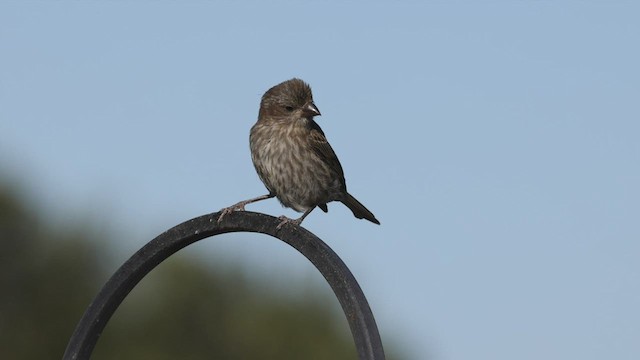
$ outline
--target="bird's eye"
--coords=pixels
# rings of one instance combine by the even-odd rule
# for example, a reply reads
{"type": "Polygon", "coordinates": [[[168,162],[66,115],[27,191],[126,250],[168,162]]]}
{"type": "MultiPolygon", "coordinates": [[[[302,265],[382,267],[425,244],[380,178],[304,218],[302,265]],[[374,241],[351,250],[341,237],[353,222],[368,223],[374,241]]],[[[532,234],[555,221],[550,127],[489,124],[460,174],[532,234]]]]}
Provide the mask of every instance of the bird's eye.
{"type": "Polygon", "coordinates": [[[291,112],[295,109],[291,106],[286,106],[285,109],[289,112],[291,112]]]}

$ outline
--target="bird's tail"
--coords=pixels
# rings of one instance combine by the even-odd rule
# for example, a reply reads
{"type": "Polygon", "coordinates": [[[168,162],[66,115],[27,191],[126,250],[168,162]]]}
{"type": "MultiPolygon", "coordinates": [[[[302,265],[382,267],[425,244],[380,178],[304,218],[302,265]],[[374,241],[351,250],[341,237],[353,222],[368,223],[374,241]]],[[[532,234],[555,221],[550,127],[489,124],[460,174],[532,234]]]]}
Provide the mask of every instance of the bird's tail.
{"type": "Polygon", "coordinates": [[[375,217],[368,209],[352,196],[347,193],[346,198],[341,202],[344,204],[352,211],[355,217],[359,219],[363,219],[363,218],[372,222],[379,225],[380,223],[375,217]]]}

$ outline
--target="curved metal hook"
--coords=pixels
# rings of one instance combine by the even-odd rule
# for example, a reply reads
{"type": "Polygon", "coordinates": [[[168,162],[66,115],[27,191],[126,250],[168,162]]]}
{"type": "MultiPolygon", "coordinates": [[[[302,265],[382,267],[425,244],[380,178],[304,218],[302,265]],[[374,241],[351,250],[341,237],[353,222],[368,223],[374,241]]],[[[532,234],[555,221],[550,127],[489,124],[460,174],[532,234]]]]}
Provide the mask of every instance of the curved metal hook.
{"type": "Polygon", "coordinates": [[[161,234],[141,248],[119,268],[103,287],[84,313],[73,334],[64,353],[63,360],[89,359],[99,337],[110,318],[127,295],[143,277],[164,260],[181,249],[201,239],[220,234],[234,232],[255,232],[270,235],[279,239],[293,247],[311,261],[322,274],[332,288],[340,303],[347,318],[356,345],[356,349],[360,360],[384,360],[385,356],[379,333],[372,313],[364,295],[355,278],[344,263],[331,248],[316,236],[302,227],[287,225],[279,230],[275,229],[281,220],[264,214],[244,211],[238,211],[227,215],[218,223],[219,212],[201,216],[187,221],[172,228],[161,234]]]}

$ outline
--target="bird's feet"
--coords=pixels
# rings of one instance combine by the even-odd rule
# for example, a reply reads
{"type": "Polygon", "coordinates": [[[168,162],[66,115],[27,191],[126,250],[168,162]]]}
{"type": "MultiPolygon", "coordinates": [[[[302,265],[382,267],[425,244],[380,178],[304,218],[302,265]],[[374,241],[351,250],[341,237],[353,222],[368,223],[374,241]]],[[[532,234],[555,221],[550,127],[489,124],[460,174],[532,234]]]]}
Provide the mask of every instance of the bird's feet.
{"type": "Polygon", "coordinates": [[[287,216],[282,215],[277,218],[281,221],[277,226],[276,229],[279,230],[283,226],[286,224],[290,224],[298,226],[302,222],[303,218],[296,219],[292,219],[285,217],[287,216]]]}
{"type": "Polygon", "coordinates": [[[254,198],[242,201],[236,204],[226,208],[223,208],[217,222],[220,223],[225,216],[235,211],[244,211],[246,205],[252,203],[270,198],[275,197],[275,194],[271,193],[254,198]]]}
{"type": "Polygon", "coordinates": [[[245,201],[242,201],[229,207],[223,208],[219,217],[218,218],[217,222],[220,223],[225,216],[235,211],[244,211],[245,209],[245,205],[249,202],[245,201]]]}

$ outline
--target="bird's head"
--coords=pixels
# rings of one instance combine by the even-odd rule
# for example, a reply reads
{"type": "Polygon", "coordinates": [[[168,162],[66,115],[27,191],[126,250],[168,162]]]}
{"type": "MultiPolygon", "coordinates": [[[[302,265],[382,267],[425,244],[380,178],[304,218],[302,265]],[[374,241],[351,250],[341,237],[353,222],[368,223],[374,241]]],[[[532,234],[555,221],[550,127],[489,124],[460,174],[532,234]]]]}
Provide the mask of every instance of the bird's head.
{"type": "Polygon", "coordinates": [[[321,114],[313,101],[312,92],[310,86],[300,79],[294,78],[273,86],[263,95],[260,106],[259,119],[270,118],[286,118],[299,119],[301,118],[310,119],[321,114]]]}

